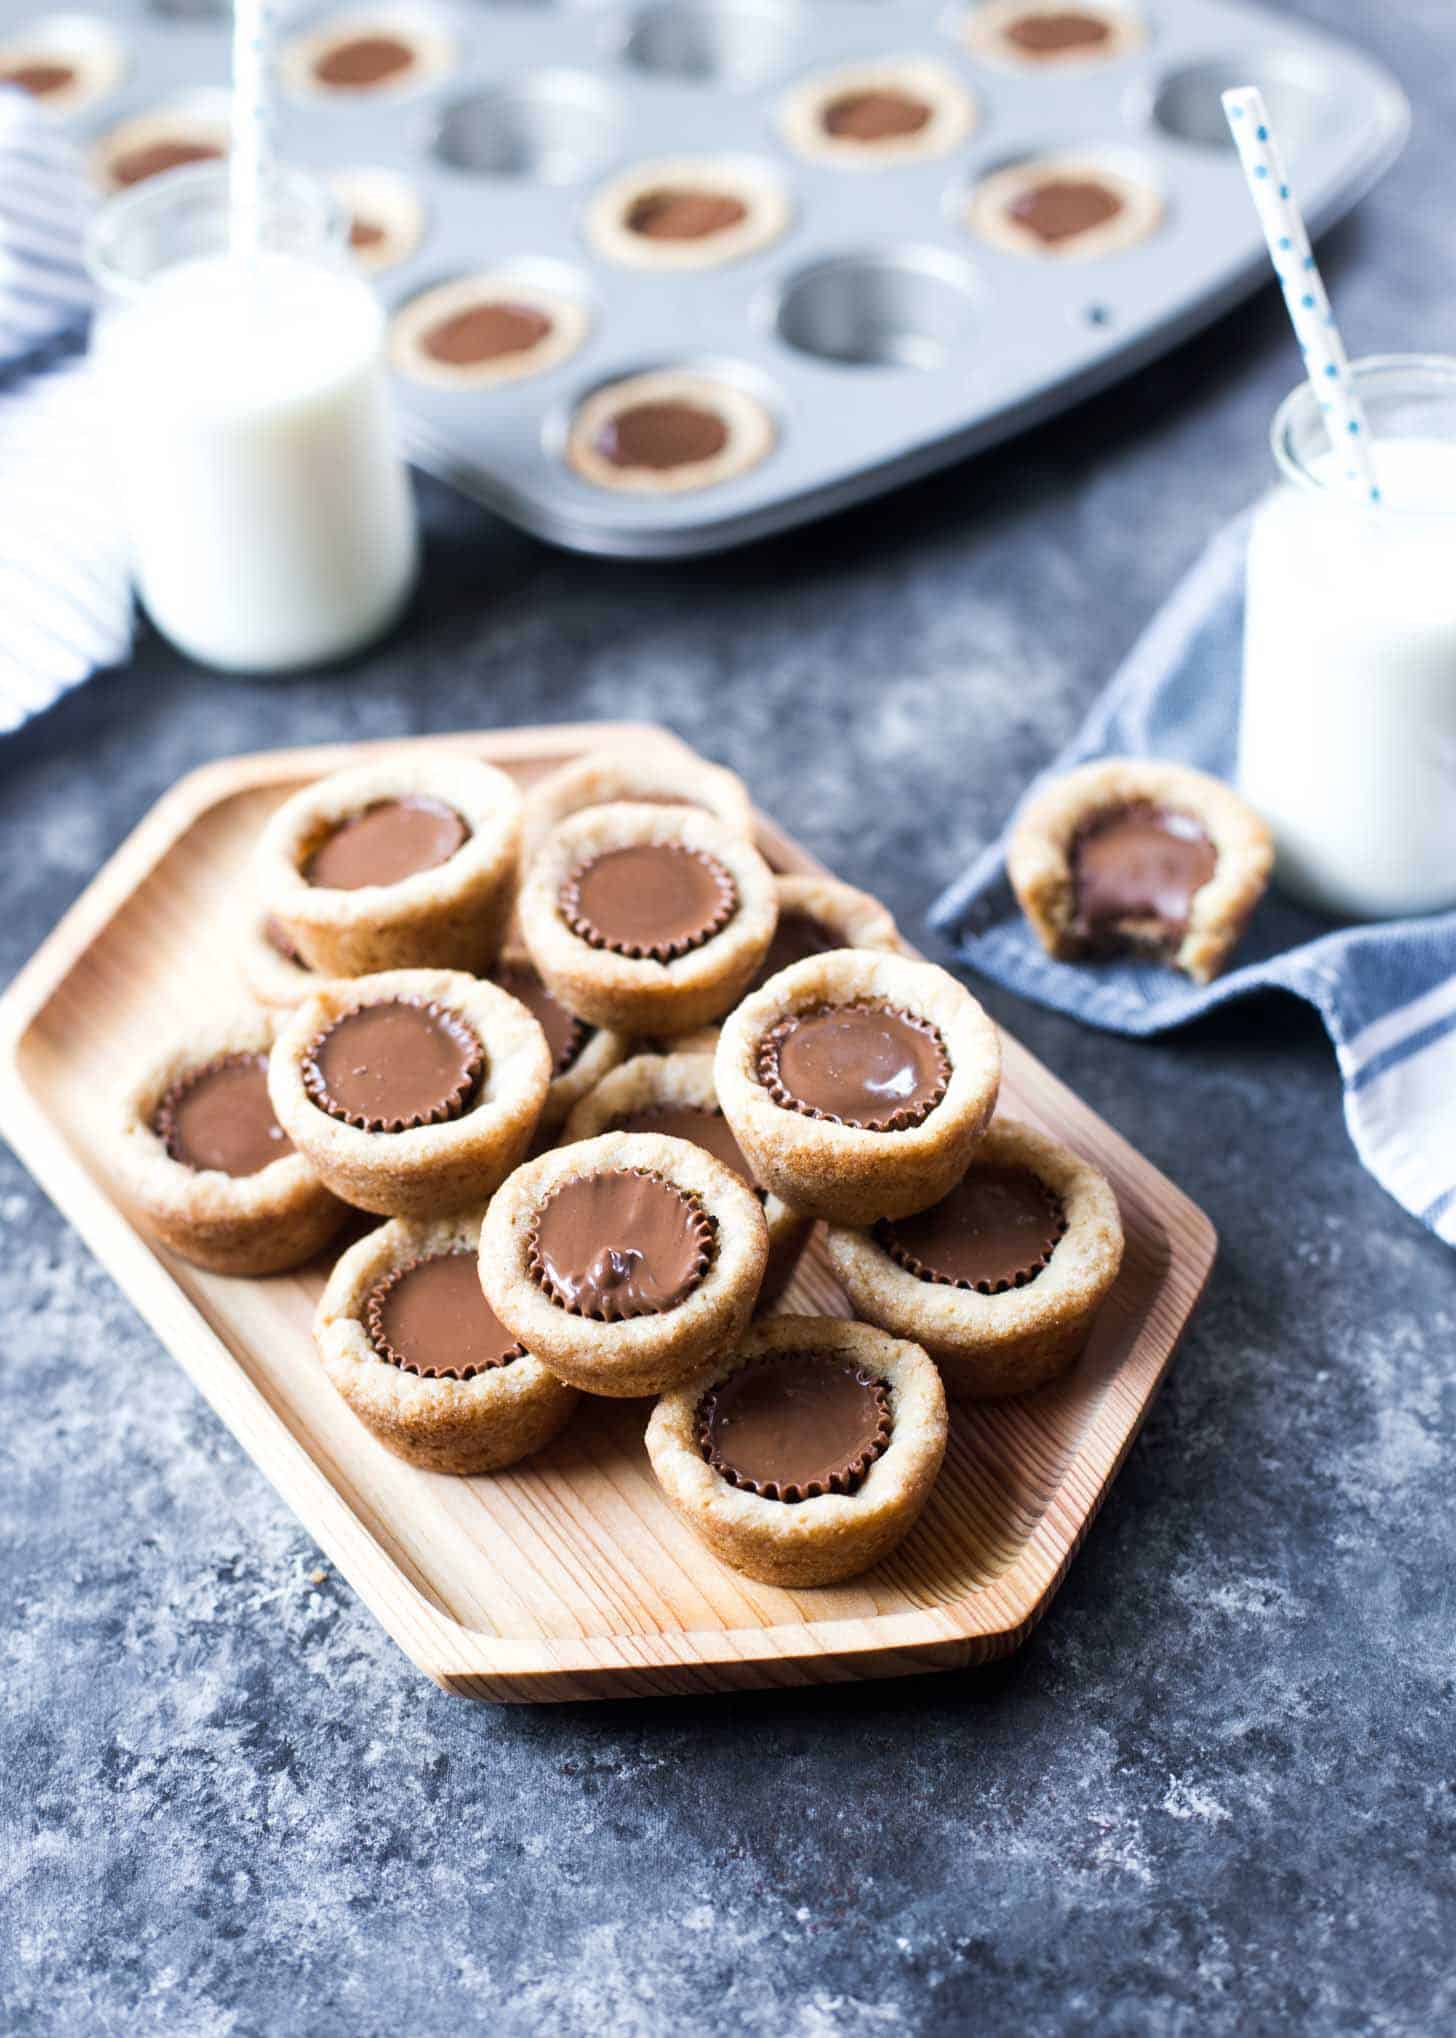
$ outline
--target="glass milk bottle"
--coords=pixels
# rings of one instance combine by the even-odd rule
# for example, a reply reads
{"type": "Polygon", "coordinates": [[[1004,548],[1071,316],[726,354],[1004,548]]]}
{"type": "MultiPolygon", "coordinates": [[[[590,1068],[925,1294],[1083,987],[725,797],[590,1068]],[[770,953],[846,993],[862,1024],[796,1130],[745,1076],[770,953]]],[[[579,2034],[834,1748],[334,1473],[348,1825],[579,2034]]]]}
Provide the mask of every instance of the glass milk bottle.
{"type": "Polygon", "coordinates": [[[370,288],[349,266],[338,207],[322,187],[292,172],[275,172],[267,183],[258,253],[230,254],[228,171],[212,165],[170,173],[113,199],[97,216],[87,252],[104,300],[93,338],[103,422],[111,444],[140,597],[163,632],[196,659],[221,668],[281,671],[343,657],[378,636],[398,616],[417,575],[417,538],[409,484],[394,441],[384,363],[385,317],[370,288]]]}
{"type": "Polygon", "coordinates": [[[1256,509],[1249,547],[1239,770],[1239,787],[1275,830],[1278,885],[1301,902],[1341,916],[1375,919],[1430,913],[1456,906],[1456,359],[1380,356],[1353,365],[1368,421],[1381,500],[1367,504],[1347,490],[1311,385],[1297,388],[1275,416],[1271,441],[1283,484],[1256,509]]]}

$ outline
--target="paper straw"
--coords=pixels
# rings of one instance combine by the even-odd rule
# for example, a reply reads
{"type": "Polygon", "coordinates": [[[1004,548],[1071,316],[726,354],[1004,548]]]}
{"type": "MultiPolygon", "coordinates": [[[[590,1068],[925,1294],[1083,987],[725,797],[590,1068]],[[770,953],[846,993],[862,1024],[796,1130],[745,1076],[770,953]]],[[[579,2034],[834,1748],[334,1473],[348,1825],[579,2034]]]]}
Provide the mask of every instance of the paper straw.
{"type": "Polygon", "coordinates": [[[1325,418],[1331,444],[1343,460],[1346,483],[1370,502],[1380,501],[1369,429],[1350,366],[1261,92],[1253,87],[1241,87],[1220,95],[1313,389],[1325,418]]]}
{"type": "Polygon", "coordinates": [[[263,194],[272,161],[272,96],[270,75],[274,0],[234,0],[233,70],[231,104],[230,195],[232,248],[238,254],[256,253],[262,243],[263,194]]]}

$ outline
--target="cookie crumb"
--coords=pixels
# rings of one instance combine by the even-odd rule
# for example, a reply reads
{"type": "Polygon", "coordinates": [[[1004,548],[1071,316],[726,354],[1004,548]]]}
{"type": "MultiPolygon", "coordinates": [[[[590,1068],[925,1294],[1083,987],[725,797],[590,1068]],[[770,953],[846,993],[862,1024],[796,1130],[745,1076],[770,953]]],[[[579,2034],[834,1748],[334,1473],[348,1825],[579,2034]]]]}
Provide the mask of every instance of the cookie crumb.
{"type": "Polygon", "coordinates": [[[321,1585],[327,1580],[329,1573],[324,1569],[319,1568],[312,1571],[309,1575],[309,1582],[315,1586],[321,1585]]]}

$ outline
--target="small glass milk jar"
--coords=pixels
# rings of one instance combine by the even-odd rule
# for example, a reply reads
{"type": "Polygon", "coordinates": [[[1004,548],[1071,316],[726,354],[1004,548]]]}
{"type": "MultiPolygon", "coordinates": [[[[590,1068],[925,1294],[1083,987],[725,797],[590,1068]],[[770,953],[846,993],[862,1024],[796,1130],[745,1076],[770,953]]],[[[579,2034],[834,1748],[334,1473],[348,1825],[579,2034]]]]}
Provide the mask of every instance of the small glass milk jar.
{"type": "Polygon", "coordinates": [[[371,289],[349,263],[340,208],[323,186],[292,171],[274,170],[262,190],[260,246],[243,255],[232,252],[228,170],[207,164],[158,176],[108,201],[92,224],[87,259],[102,296],[92,342],[103,425],[110,440],[139,592],[157,626],[195,659],[220,668],[276,673],[344,657],[380,635],[401,610],[415,582],[418,555],[413,502],[394,434],[385,371],[385,316],[371,289]]]}
{"type": "Polygon", "coordinates": [[[1456,359],[1389,355],[1352,364],[1366,415],[1381,498],[1372,504],[1347,487],[1344,464],[1331,449],[1319,400],[1308,382],[1282,403],[1272,426],[1272,447],[1283,483],[1256,508],[1249,544],[1239,768],[1239,787],[1275,831],[1279,887],[1301,902],[1344,918],[1377,919],[1433,913],[1456,906],[1456,359]]]}

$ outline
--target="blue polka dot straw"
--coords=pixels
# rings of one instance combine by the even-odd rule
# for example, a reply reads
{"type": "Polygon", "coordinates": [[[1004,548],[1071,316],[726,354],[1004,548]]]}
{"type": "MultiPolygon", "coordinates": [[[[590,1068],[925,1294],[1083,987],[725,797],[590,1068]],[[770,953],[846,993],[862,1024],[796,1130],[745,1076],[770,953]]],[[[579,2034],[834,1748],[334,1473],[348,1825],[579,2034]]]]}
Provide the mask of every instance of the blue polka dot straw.
{"type": "Polygon", "coordinates": [[[271,73],[276,0],[234,0],[230,166],[231,239],[235,253],[255,252],[262,243],[263,192],[271,170],[273,105],[271,73]]]}
{"type": "Polygon", "coordinates": [[[1223,92],[1222,102],[1308,372],[1327,418],[1331,444],[1344,459],[1347,485],[1372,503],[1380,500],[1367,423],[1348,360],[1292,189],[1262,95],[1254,86],[1223,92]]]}

